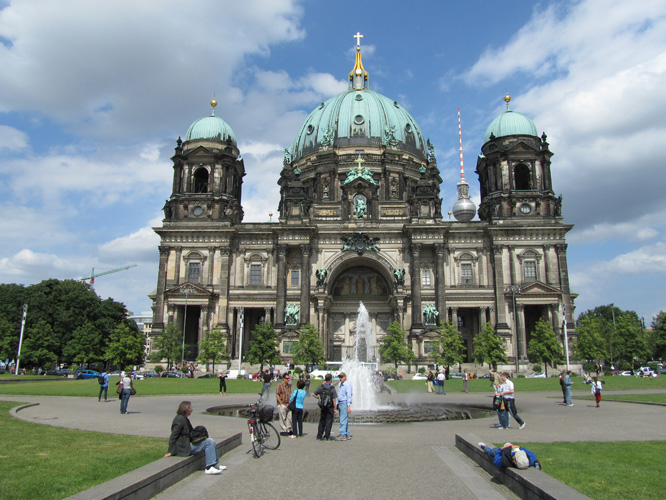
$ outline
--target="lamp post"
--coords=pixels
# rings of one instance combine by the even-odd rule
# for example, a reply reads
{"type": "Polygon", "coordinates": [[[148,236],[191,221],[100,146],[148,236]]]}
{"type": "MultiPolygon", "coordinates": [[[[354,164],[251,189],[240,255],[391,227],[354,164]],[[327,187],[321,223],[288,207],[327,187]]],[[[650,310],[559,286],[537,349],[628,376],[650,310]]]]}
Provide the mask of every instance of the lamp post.
{"type": "Polygon", "coordinates": [[[520,341],[518,329],[518,323],[516,313],[516,295],[521,293],[521,286],[516,284],[512,284],[506,288],[507,292],[511,293],[512,297],[513,315],[513,320],[515,333],[516,351],[516,358],[515,362],[516,366],[516,375],[518,375],[519,371],[520,345],[520,341]]]}
{"type": "Polygon", "coordinates": [[[563,322],[563,328],[565,349],[567,372],[570,370],[570,362],[568,342],[567,322],[566,317],[566,307],[564,303],[562,304],[563,322]]]}
{"type": "Polygon", "coordinates": [[[240,334],[240,339],[238,349],[238,374],[240,375],[241,371],[242,355],[243,331],[244,325],[244,308],[242,305],[239,312],[240,334]]]}
{"type": "Polygon", "coordinates": [[[184,359],[185,339],[187,323],[187,318],[188,298],[190,294],[194,294],[196,289],[190,285],[186,285],[181,287],[179,291],[180,295],[185,295],[185,308],[184,313],[183,332],[182,341],[181,364],[181,370],[183,369],[184,363],[184,359]]]}

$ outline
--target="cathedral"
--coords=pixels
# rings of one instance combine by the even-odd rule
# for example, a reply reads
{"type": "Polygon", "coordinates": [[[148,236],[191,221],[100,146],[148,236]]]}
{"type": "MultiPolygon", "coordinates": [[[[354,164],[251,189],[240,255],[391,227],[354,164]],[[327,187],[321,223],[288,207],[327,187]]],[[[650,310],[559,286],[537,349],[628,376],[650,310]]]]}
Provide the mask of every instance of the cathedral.
{"type": "Polygon", "coordinates": [[[442,218],[441,179],[433,147],[413,118],[397,101],[370,90],[359,42],[348,89],[314,108],[285,152],[279,180],[280,198],[276,222],[243,223],[242,184],[246,169],[232,128],[214,112],[194,122],[174,149],[172,194],[165,204],[163,226],[154,229],[161,239],[157,289],[151,296],[153,303],[152,335],[159,335],[170,321],[182,329],[190,360],[197,356],[198,344],[209,330],[222,330],[232,359],[243,358],[253,340],[252,333],[258,323],[270,322],[278,333],[281,360],[288,363],[303,324],[311,323],[319,330],[328,361],[341,361],[354,347],[356,316],[361,301],[369,313],[373,332],[365,353],[366,361],[379,361],[378,347],[392,321],[399,321],[419,364],[432,363],[438,325],[447,322],[457,326],[464,340],[466,361],[472,362],[474,336],[489,322],[502,339],[510,362],[526,361],[527,346],[537,320],[546,317],[563,343],[563,321],[573,325],[574,296],[569,289],[565,234],[573,227],[562,222],[560,197],[555,194],[551,180],[551,153],[545,134],[539,135],[532,119],[508,107],[488,125],[476,170],[481,192],[479,211],[470,198],[462,162],[457,201],[451,210],[456,220],[442,218]]]}

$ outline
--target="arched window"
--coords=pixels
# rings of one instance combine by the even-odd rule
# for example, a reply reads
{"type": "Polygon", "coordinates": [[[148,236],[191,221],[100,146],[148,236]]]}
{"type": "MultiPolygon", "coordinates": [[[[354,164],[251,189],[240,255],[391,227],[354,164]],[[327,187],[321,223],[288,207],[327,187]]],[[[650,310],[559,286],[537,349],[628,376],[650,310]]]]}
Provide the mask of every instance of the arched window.
{"type": "Polygon", "coordinates": [[[530,170],[528,166],[524,164],[519,164],[514,168],[514,172],[515,190],[527,190],[531,189],[531,177],[530,170]]]}
{"type": "Polygon", "coordinates": [[[195,171],[194,177],[194,193],[204,193],[208,192],[208,175],[209,177],[208,171],[204,168],[200,168],[195,171]]]}

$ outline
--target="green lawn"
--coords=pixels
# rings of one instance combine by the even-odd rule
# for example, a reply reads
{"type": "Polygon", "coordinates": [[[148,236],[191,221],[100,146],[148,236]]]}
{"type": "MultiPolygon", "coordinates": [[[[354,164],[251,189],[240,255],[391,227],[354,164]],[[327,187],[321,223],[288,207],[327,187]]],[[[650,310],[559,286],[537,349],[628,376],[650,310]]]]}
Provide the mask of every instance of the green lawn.
{"type": "Polygon", "coordinates": [[[163,439],[118,435],[72,430],[25,422],[9,416],[9,409],[21,405],[15,402],[0,402],[0,496],[3,500],[18,499],[59,499],[67,497],[145,465],[162,457],[168,446],[167,440],[163,439]]]}
{"type": "MultiPolygon", "coordinates": [[[[35,382],[14,383],[0,384],[0,394],[17,395],[98,397],[99,385],[96,379],[80,380],[46,380],[35,382]]],[[[214,394],[219,393],[219,380],[215,378],[205,379],[150,378],[145,380],[138,380],[133,384],[137,391],[137,396],[181,394],[214,394]]],[[[261,389],[263,383],[241,379],[239,380],[227,380],[227,393],[258,393],[261,389]]],[[[115,393],[117,378],[112,378],[109,387],[109,398],[116,397],[115,393]]],[[[312,381],[311,390],[317,387],[322,381],[312,381]]],[[[272,391],[278,385],[274,382],[272,391]]]]}
{"type": "Polygon", "coordinates": [[[542,465],[543,471],[595,500],[612,500],[633,499],[647,500],[664,498],[663,472],[664,468],[662,458],[666,452],[666,441],[650,441],[648,442],[590,442],[522,443],[521,445],[535,453],[542,465]]]}
{"type": "MultiPolygon", "coordinates": [[[[605,399],[607,401],[610,400],[631,401],[648,402],[666,404],[666,393],[661,393],[659,394],[632,394],[612,395],[608,395],[602,394],[602,404],[605,399]]],[[[591,395],[590,399],[593,401],[593,397],[591,395]]]]}

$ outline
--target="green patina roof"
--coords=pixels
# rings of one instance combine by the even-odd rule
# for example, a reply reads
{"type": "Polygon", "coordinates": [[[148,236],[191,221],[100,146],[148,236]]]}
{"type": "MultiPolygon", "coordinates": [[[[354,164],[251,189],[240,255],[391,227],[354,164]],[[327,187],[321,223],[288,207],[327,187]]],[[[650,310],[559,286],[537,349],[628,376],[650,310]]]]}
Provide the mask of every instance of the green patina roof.
{"type": "Polygon", "coordinates": [[[365,88],[351,88],[326,101],[311,112],[298,133],[291,149],[292,159],[297,159],[324,146],[339,146],[352,145],[356,146],[386,144],[396,148],[410,150],[426,158],[426,144],[419,126],[409,113],[396,102],[378,93],[365,88]]]}
{"type": "Polygon", "coordinates": [[[515,111],[507,110],[494,119],[487,129],[485,134],[485,138],[484,142],[489,142],[491,133],[496,137],[501,137],[515,135],[525,135],[538,137],[537,129],[531,119],[521,113],[515,111]]]}
{"type": "Polygon", "coordinates": [[[235,146],[236,140],[233,130],[227,123],[213,113],[209,116],[196,120],[189,128],[185,137],[185,142],[196,140],[203,140],[208,139],[219,140],[225,143],[229,138],[235,146]]]}

